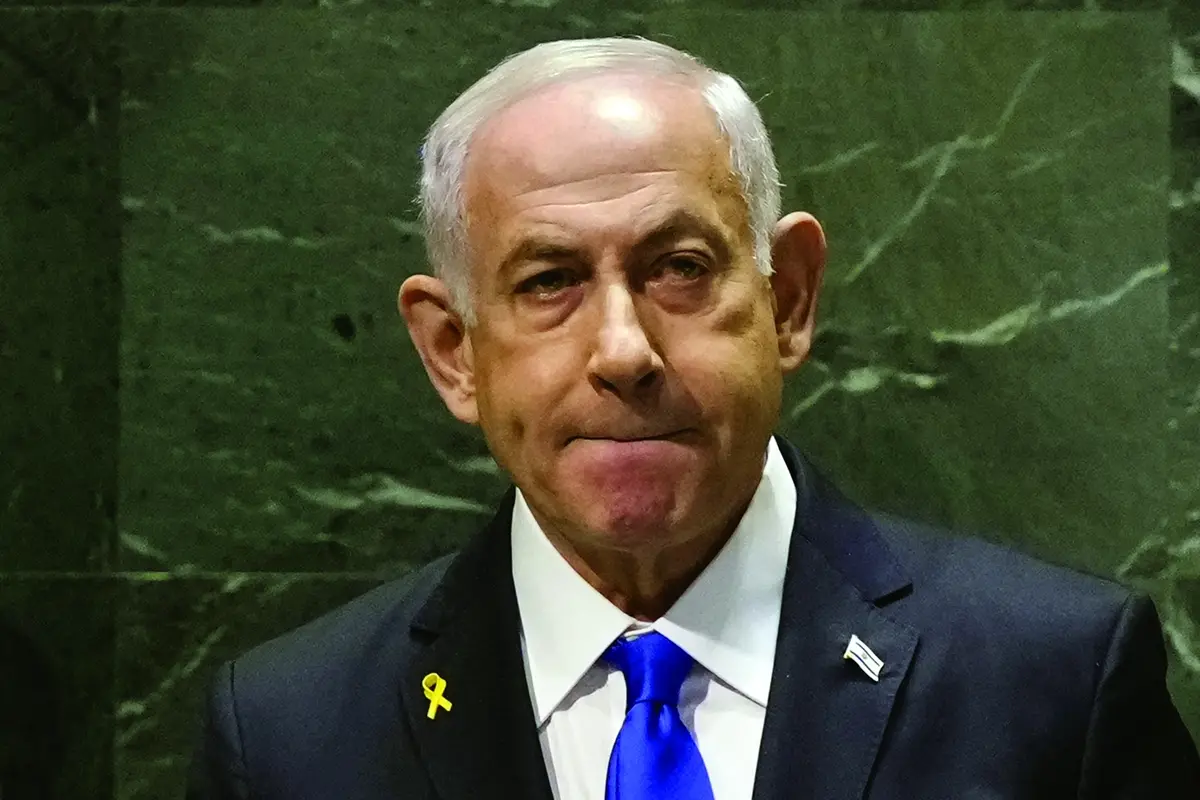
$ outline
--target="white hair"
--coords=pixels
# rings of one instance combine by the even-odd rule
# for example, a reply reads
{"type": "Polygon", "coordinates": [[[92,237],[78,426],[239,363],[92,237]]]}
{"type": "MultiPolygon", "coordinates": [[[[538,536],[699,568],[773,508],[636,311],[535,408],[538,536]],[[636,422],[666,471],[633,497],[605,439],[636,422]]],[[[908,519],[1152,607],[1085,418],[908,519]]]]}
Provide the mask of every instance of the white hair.
{"type": "Polygon", "coordinates": [[[423,145],[419,202],[428,256],[436,275],[447,284],[454,308],[469,326],[476,322],[472,298],[463,189],[465,166],[472,137],[487,120],[518,100],[543,87],[610,72],[631,72],[642,75],[686,79],[700,91],[729,145],[731,165],[748,211],[756,264],[761,273],[771,275],[771,235],[781,207],[779,175],[769,138],[758,109],[735,78],[708,68],[695,57],[664,44],[640,38],[611,37],[545,42],[504,60],[454,100],[430,127],[423,145]]]}

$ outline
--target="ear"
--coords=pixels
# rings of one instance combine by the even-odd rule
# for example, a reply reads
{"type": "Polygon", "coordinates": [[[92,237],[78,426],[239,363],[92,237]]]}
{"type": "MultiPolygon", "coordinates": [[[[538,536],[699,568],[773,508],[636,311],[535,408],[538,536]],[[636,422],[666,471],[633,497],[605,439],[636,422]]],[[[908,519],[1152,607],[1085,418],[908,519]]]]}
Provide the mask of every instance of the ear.
{"type": "Polygon", "coordinates": [[[398,305],[430,380],[451,413],[462,422],[473,424],[478,423],[478,409],[475,390],[474,361],[469,333],[460,315],[454,311],[448,288],[442,281],[428,275],[416,275],[405,280],[399,290],[398,305]]]}
{"type": "Polygon", "coordinates": [[[814,336],[816,307],[826,260],[826,243],[822,228],[813,216],[804,212],[792,212],[778,222],[773,235],[772,254],[773,274],[769,277],[774,297],[775,319],[779,348],[781,368],[786,373],[794,370],[802,364],[809,354],[814,336]]]}

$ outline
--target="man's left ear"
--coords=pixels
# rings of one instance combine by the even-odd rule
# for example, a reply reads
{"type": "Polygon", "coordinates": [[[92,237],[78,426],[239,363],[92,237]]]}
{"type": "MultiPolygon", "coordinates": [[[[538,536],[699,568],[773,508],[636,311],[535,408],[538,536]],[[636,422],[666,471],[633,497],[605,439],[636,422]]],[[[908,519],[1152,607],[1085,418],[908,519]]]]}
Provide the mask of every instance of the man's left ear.
{"type": "Polygon", "coordinates": [[[826,254],[825,236],[819,222],[811,215],[804,212],[793,212],[782,218],[775,227],[772,246],[773,274],[769,277],[774,296],[775,318],[781,368],[785,373],[796,369],[807,357],[810,351],[815,329],[816,306],[825,266],[826,254]]]}

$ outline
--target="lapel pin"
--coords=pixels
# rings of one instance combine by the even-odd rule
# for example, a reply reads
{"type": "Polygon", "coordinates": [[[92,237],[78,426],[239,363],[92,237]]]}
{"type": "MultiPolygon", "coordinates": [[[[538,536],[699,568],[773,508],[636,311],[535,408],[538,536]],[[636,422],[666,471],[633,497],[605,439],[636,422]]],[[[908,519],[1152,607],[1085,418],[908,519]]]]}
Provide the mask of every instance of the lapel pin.
{"type": "Polygon", "coordinates": [[[857,635],[852,635],[842,658],[854,661],[872,680],[878,682],[884,663],[857,635]]]}
{"type": "Polygon", "coordinates": [[[422,683],[424,696],[430,700],[430,704],[427,715],[429,719],[434,719],[438,709],[442,708],[449,712],[453,704],[445,698],[444,694],[447,684],[446,680],[436,673],[430,673],[423,678],[422,683]]]}

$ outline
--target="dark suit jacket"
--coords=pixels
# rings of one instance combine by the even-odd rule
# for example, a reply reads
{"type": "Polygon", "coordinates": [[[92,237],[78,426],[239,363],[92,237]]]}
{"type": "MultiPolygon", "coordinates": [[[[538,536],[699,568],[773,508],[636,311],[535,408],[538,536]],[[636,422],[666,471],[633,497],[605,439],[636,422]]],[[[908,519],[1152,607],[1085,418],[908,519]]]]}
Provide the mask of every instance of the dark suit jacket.
{"type": "MultiPolygon", "coordinates": [[[[883,800],[1087,798],[1200,798],[1200,758],[1167,694],[1162,633],[1151,601],[1109,582],[1050,566],[978,541],[947,537],[903,521],[867,516],[818,476],[790,444],[777,440],[799,487],[774,670],[753,798],[757,800],[883,800]],[[842,655],[854,633],[885,662],[878,684],[842,655]]],[[[490,524],[458,556],[441,560],[221,666],[216,675],[187,797],[193,800],[481,800],[485,798],[552,798],[524,674],[509,549],[510,491],[490,524]],[[430,718],[421,680],[432,671],[444,678],[451,709],[430,718]]]]}

